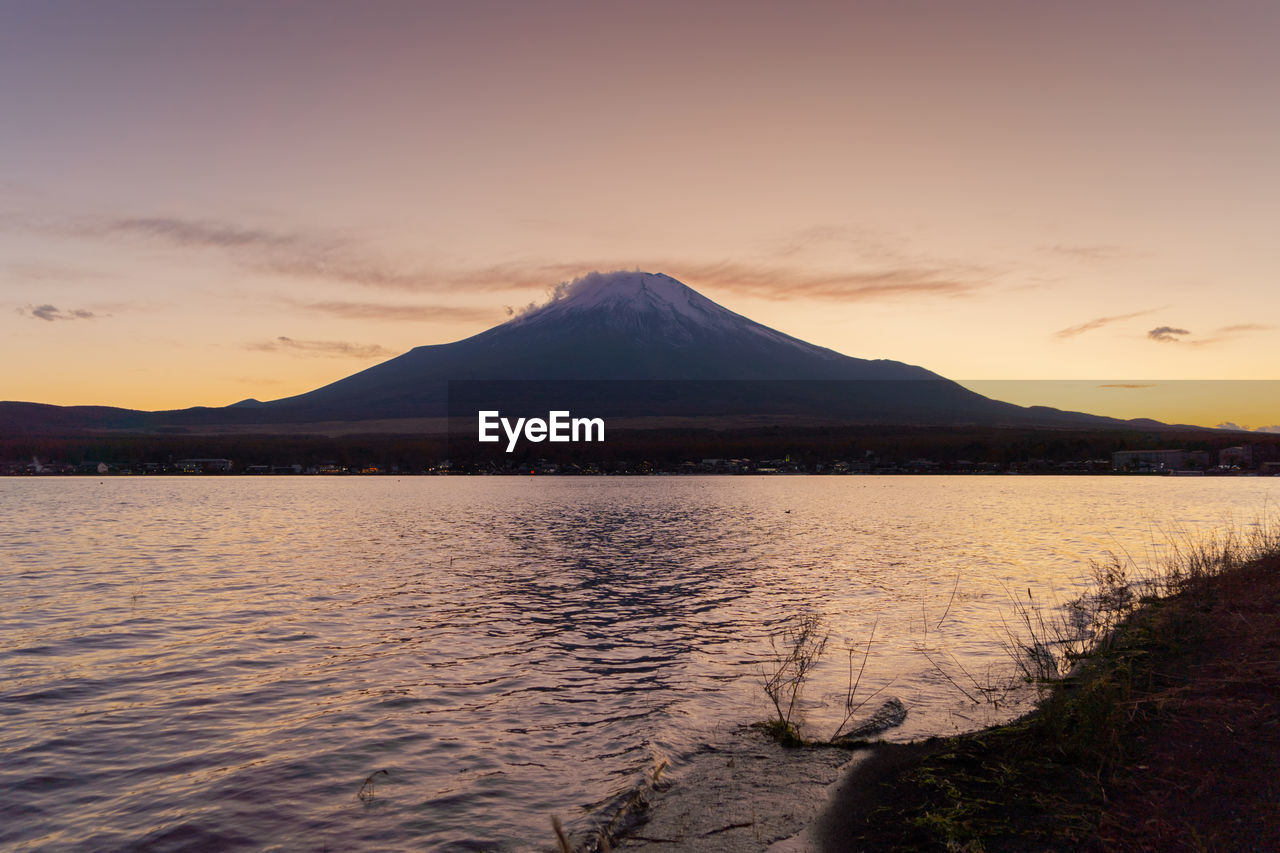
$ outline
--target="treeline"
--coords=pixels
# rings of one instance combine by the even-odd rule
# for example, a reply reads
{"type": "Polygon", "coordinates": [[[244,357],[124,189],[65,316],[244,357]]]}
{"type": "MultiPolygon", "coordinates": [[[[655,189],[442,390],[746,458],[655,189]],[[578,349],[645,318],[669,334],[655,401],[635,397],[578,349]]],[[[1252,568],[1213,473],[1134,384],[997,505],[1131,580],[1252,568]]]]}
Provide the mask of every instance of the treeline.
{"type": "Polygon", "coordinates": [[[1123,450],[1178,449],[1216,452],[1226,447],[1246,443],[1280,448],[1280,436],[1228,434],[1203,430],[1167,431],[1092,430],[1086,431],[982,427],[888,427],[881,425],[790,428],[609,430],[603,443],[579,444],[521,443],[511,455],[494,445],[480,446],[472,433],[451,440],[445,435],[268,436],[168,435],[113,434],[0,438],[0,461],[58,463],[76,465],[101,462],[114,466],[172,463],[187,458],[224,458],[233,460],[236,471],[255,465],[336,465],[349,468],[375,466],[383,470],[421,471],[449,460],[455,468],[518,467],[543,460],[558,465],[594,465],[606,470],[648,463],[656,469],[670,469],[688,461],[711,459],[783,459],[808,467],[839,461],[901,464],[925,458],[945,468],[966,462],[1005,468],[1039,462],[1054,464],[1088,460],[1110,460],[1110,453],[1123,450]]]}
{"type": "Polygon", "coordinates": [[[711,458],[788,459],[808,466],[840,460],[853,462],[873,459],[881,463],[900,464],[924,458],[946,466],[966,462],[1007,467],[1038,461],[1053,463],[1110,459],[1113,452],[1126,450],[1169,449],[1200,450],[1214,454],[1247,438],[1250,443],[1280,447],[1280,435],[1239,436],[1204,430],[1166,431],[1091,430],[1085,431],[987,427],[892,427],[876,425],[802,428],[772,427],[727,430],[681,429],[611,430],[601,445],[520,444],[513,454],[478,445],[468,437],[451,443],[450,454],[455,463],[474,460],[541,459],[562,464],[590,459],[608,462],[645,460],[664,467],[711,458]]]}
{"type": "Polygon", "coordinates": [[[163,465],[190,458],[225,458],[233,460],[236,471],[252,465],[301,465],[305,467],[328,464],[350,467],[373,465],[388,468],[398,466],[403,470],[419,470],[437,462],[448,455],[445,436],[353,436],[333,437],[298,435],[282,436],[100,435],[96,436],[26,437],[0,440],[0,457],[6,461],[28,461],[37,457],[41,462],[77,465],[102,462],[111,465],[141,466],[149,463],[163,465]]]}

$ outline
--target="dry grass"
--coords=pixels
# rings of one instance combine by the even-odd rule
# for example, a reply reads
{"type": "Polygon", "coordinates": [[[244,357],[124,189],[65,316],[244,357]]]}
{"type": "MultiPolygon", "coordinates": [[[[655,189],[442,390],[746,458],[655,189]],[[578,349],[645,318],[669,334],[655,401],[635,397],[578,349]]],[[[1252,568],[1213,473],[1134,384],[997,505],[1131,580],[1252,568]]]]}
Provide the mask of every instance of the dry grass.
{"type": "Polygon", "coordinates": [[[763,688],[774,708],[774,717],[765,724],[766,731],[784,746],[799,746],[806,743],[800,734],[797,706],[801,692],[813,668],[825,652],[830,635],[818,614],[803,614],[785,626],[770,639],[772,653],[769,668],[762,673],[763,688]]]}
{"type": "Polygon", "coordinates": [[[383,769],[370,774],[363,782],[357,794],[357,798],[364,802],[368,802],[374,799],[376,795],[376,787],[375,780],[380,774],[390,779],[390,775],[387,770],[383,769]]]}
{"type": "Polygon", "coordinates": [[[1180,529],[1169,536],[1164,557],[1143,568],[1128,554],[1110,554],[1106,560],[1091,562],[1091,590],[1059,607],[1045,606],[1036,600],[1030,588],[1024,598],[1010,594],[1014,620],[1005,624],[1005,646],[1022,680],[1041,686],[1043,694],[1072,675],[1078,663],[1107,653],[1115,639],[1116,629],[1142,605],[1203,589],[1214,579],[1280,553],[1280,517],[1265,514],[1243,529],[1233,528],[1197,536],[1180,529]]]}
{"type": "Polygon", "coordinates": [[[1005,726],[901,748],[891,777],[862,781],[858,796],[828,816],[830,849],[1175,850],[1280,849],[1280,776],[1280,715],[1274,700],[1280,693],[1280,523],[1266,517],[1245,528],[1198,538],[1183,535],[1171,542],[1163,560],[1141,572],[1127,555],[1094,565],[1091,591],[1061,609],[1039,605],[1030,593],[1015,597],[1014,617],[1005,630],[1019,676],[1041,688],[1037,711],[1005,726]]]}

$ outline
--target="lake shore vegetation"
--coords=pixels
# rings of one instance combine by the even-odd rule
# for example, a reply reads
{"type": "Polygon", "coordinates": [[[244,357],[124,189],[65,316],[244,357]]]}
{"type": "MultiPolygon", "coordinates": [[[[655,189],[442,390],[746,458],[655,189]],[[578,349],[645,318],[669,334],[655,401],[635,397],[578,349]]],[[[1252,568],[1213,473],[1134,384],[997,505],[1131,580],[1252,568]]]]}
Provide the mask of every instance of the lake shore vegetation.
{"type": "Polygon", "coordinates": [[[1021,677],[1042,691],[1035,711],[1010,723],[959,736],[902,744],[880,744],[839,786],[831,806],[812,832],[824,850],[1197,850],[1280,849],[1280,786],[1273,769],[1280,765],[1280,528],[1273,520],[1205,539],[1175,541],[1157,569],[1140,574],[1126,557],[1095,566],[1093,591],[1047,620],[1029,599],[1017,600],[1007,642],[1021,677]]]}

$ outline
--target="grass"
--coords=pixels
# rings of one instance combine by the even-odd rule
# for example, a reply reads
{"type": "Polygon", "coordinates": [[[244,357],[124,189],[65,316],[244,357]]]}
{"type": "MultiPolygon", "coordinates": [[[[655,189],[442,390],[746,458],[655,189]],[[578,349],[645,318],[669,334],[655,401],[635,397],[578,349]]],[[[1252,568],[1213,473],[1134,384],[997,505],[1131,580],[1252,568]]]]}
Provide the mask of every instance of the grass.
{"type": "Polygon", "coordinates": [[[1280,754],[1280,717],[1273,698],[1280,693],[1280,525],[1272,520],[1198,539],[1183,535],[1171,543],[1166,560],[1143,572],[1127,556],[1095,564],[1090,592],[1062,608],[1039,607],[1031,594],[1015,596],[1006,642],[1018,677],[1041,690],[1036,711],[1011,723],[967,735],[886,748],[880,760],[894,764],[892,771],[876,770],[874,759],[854,787],[858,794],[825,818],[831,849],[1060,850],[1149,849],[1274,849],[1280,838],[1280,783],[1272,779],[1280,754]]]}
{"type": "Polygon", "coordinates": [[[382,769],[371,774],[365,778],[357,794],[357,798],[366,803],[376,798],[376,778],[380,775],[386,776],[389,780],[390,776],[388,770],[382,769]]]}
{"type": "Polygon", "coordinates": [[[829,646],[830,634],[821,618],[815,614],[801,614],[770,638],[771,654],[766,668],[761,671],[762,687],[774,709],[773,717],[752,725],[784,747],[825,746],[855,747],[869,743],[863,738],[885,728],[900,724],[906,708],[895,698],[876,709],[869,719],[851,729],[850,724],[862,709],[894,683],[891,679],[866,696],[861,696],[863,680],[874,643],[879,620],[873,624],[866,642],[861,644],[851,643],[845,646],[848,675],[843,700],[844,717],[827,739],[809,739],[802,735],[798,701],[810,674],[829,646]]]}
{"type": "Polygon", "coordinates": [[[777,634],[771,637],[771,668],[763,672],[763,689],[774,707],[774,716],[760,726],[769,735],[785,747],[803,746],[808,742],[800,735],[797,705],[801,692],[812,670],[826,650],[830,634],[817,614],[803,614],[787,625],[777,634]]]}

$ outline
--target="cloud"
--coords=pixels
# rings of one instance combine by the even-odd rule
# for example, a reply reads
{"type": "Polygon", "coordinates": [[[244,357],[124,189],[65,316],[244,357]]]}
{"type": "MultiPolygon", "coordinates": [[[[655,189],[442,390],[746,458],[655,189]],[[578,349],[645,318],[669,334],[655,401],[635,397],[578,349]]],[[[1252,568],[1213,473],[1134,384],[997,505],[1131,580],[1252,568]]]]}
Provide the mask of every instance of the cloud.
{"type": "Polygon", "coordinates": [[[327,281],[377,289],[411,292],[441,292],[459,289],[502,291],[535,285],[544,286],[562,276],[565,270],[581,271],[582,264],[501,265],[451,272],[429,269],[400,268],[374,257],[374,253],[347,238],[320,232],[243,227],[218,221],[157,216],[153,217],[116,217],[78,228],[80,235],[129,235],[177,248],[218,250],[230,257],[234,262],[254,271],[292,278],[327,281]]]}
{"type": "MultiPolygon", "coordinates": [[[[968,267],[925,266],[831,272],[819,272],[791,267],[724,263],[708,264],[670,260],[648,262],[640,266],[626,262],[525,265],[503,265],[474,270],[451,278],[454,282],[494,289],[544,285],[551,281],[563,284],[595,271],[642,268],[646,271],[666,273],[697,289],[711,288],[725,292],[780,301],[797,298],[807,298],[846,302],[883,301],[940,297],[952,298],[972,296],[991,286],[993,277],[968,267]]],[[[554,285],[547,288],[549,297],[554,296],[554,285]]]]}
{"type": "Polygon", "coordinates": [[[1246,323],[1222,327],[1216,331],[1222,334],[1232,334],[1273,330],[1277,327],[1271,325],[1252,323],[1246,323]]]}
{"type": "Polygon", "coordinates": [[[1252,332],[1267,331],[1276,328],[1270,325],[1253,323],[1245,323],[1220,327],[1211,336],[1199,339],[1185,341],[1191,346],[1207,346],[1223,342],[1252,332]]]}
{"type": "Polygon", "coordinates": [[[847,228],[836,226],[815,226],[793,232],[778,243],[774,250],[775,254],[782,257],[790,257],[817,247],[833,244],[846,244],[854,241],[854,233],[847,228]]]}
{"type": "Polygon", "coordinates": [[[1056,244],[1042,247],[1044,251],[1052,254],[1068,256],[1080,260],[1091,262],[1107,262],[1126,259],[1139,256],[1137,252],[1123,246],[1112,244],[1083,244],[1077,245],[1056,244]]]}
{"type": "Polygon", "coordinates": [[[46,304],[35,306],[30,304],[16,310],[21,315],[50,322],[62,320],[91,319],[99,319],[105,315],[99,315],[84,309],[75,309],[64,311],[50,304],[46,304]]]}
{"type": "Polygon", "coordinates": [[[1275,433],[1280,433],[1280,424],[1275,425],[1263,426],[1251,429],[1231,422],[1224,422],[1217,425],[1215,428],[1220,429],[1270,434],[1275,433]]]}
{"type": "MultiPolygon", "coordinates": [[[[184,250],[220,252],[240,266],[260,273],[407,292],[446,292],[460,289],[500,292],[552,285],[597,270],[636,268],[636,259],[597,259],[575,262],[516,262],[457,270],[396,267],[348,238],[317,232],[242,226],[219,221],[168,216],[119,216],[34,226],[44,230],[83,238],[124,236],[184,250]]],[[[978,267],[940,262],[913,262],[881,252],[878,267],[819,272],[799,265],[757,265],[742,263],[704,263],[657,258],[644,259],[640,266],[646,270],[670,274],[693,286],[774,300],[806,298],[851,302],[969,297],[991,286],[996,274],[978,267]]],[[[813,242],[841,238],[840,231],[817,229],[803,236],[813,242]]]]}
{"type": "Polygon", "coordinates": [[[298,245],[305,241],[300,235],[202,220],[191,220],[172,217],[157,216],[153,217],[122,217],[105,220],[102,224],[103,229],[110,233],[134,234],[185,247],[207,247],[227,249],[258,248],[273,249],[298,245]]]}
{"type": "Polygon", "coordinates": [[[1189,330],[1168,326],[1159,326],[1147,332],[1147,337],[1155,341],[1166,342],[1181,342],[1182,336],[1186,336],[1192,334],[1189,330]]]}
{"type": "Polygon", "coordinates": [[[291,351],[303,355],[329,357],[344,357],[364,359],[391,356],[397,354],[377,344],[357,344],[340,341],[315,341],[297,340],[284,336],[280,336],[272,341],[247,344],[246,348],[254,351],[269,352],[291,351]]]}
{"type": "Polygon", "coordinates": [[[1077,325],[1058,330],[1051,336],[1061,339],[1071,338],[1107,325],[1113,323],[1136,318],[1153,312],[1159,309],[1148,309],[1120,315],[1114,315],[1096,318],[1077,325]]]}
{"type": "Polygon", "coordinates": [[[1153,384],[1117,383],[1098,384],[1098,388],[1127,389],[1141,389],[1157,387],[1153,384]]]}
{"type": "Polygon", "coordinates": [[[122,218],[109,221],[108,227],[112,232],[131,234],[167,243],[180,248],[206,248],[224,251],[239,263],[253,269],[291,277],[327,280],[371,287],[405,290],[428,290],[438,288],[438,276],[392,269],[372,258],[345,239],[308,232],[247,228],[216,222],[165,217],[144,218],[122,218]]]}
{"type": "Polygon", "coordinates": [[[474,321],[493,320],[498,312],[494,310],[461,306],[389,304],[365,302],[331,301],[309,302],[299,300],[285,299],[287,303],[301,309],[352,320],[409,321],[418,322],[447,321],[474,321]]]}
{"type": "Polygon", "coordinates": [[[451,283],[448,278],[435,273],[394,270],[371,260],[358,257],[346,250],[327,250],[311,256],[295,254],[288,257],[269,258],[253,265],[257,270],[287,277],[323,280],[374,288],[407,291],[437,291],[449,289],[451,283]]]}
{"type": "Polygon", "coordinates": [[[906,266],[872,270],[853,270],[825,273],[797,269],[762,267],[728,263],[705,265],[685,265],[673,262],[671,274],[684,281],[740,294],[775,300],[786,300],[799,297],[851,302],[898,300],[919,297],[965,297],[973,295],[991,285],[991,279],[973,275],[972,269],[923,266],[906,266]]]}
{"type": "Polygon", "coordinates": [[[785,235],[770,246],[774,257],[791,258],[815,249],[833,248],[852,251],[862,258],[897,264],[912,256],[906,239],[881,230],[865,227],[828,225],[804,228],[785,235]]]}
{"type": "Polygon", "coordinates": [[[112,277],[104,273],[51,264],[15,264],[9,265],[6,271],[10,277],[27,281],[54,282],[58,283],[108,279],[112,277]]]}
{"type": "Polygon", "coordinates": [[[80,238],[126,237],[184,250],[219,252],[246,269],[291,277],[326,280],[372,287],[406,290],[437,290],[449,285],[436,273],[392,268],[347,238],[323,232],[249,227],[213,220],[163,216],[117,216],[93,219],[83,218],[28,226],[42,231],[80,238]]]}

